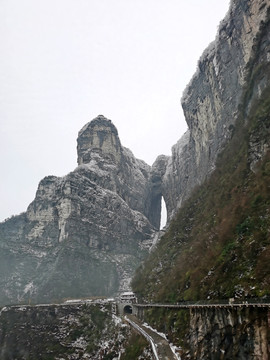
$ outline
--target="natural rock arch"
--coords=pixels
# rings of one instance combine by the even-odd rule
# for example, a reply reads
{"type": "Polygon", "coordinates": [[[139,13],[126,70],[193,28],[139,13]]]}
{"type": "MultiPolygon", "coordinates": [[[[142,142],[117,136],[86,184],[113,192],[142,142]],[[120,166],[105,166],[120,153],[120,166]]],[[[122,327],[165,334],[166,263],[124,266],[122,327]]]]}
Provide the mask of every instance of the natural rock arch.
{"type": "Polygon", "coordinates": [[[166,191],[164,192],[163,180],[167,165],[169,157],[164,155],[160,155],[156,160],[153,165],[151,171],[150,185],[151,187],[151,195],[150,210],[149,219],[157,229],[160,229],[161,220],[162,204],[162,198],[165,204],[167,214],[167,206],[166,191]]]}
{"type": "Polygon", "coordinates": [[[161,214],[160,225],[160,229],[161,229],[166,226],[167,220],[167,208],[165,200],[163,196],[161,198],[161,214]]]}

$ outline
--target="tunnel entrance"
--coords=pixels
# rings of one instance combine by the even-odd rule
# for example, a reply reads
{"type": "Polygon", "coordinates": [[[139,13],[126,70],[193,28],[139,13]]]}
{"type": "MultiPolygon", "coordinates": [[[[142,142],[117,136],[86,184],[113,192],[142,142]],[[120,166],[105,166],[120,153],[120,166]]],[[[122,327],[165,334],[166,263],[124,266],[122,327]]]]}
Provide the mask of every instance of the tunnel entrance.
{"type": "Polygon", "coordinates": [[[167,221],[167,210],[165,201],[162,195],[161,200],[161,212],[160,225],[160,229],[161,229],[166,225],[167,221]]]}
{"type": "Polygon", "coordinates": [[[127,304],[124,308],[124,313],[127,314],[132,314],[132,306],[128,305],[127,304]]]}

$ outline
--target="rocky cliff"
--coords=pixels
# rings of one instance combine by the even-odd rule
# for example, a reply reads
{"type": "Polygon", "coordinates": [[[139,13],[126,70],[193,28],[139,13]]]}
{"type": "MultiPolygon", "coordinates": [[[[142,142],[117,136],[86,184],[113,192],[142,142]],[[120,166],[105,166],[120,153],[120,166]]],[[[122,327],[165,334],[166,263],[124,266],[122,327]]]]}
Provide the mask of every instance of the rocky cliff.
{"type": "Polygon", "coordinates": [[[172,157],[159,157],[152,168],[152,176],[156,173],[160,191],[164,196],[171,220],[170,224],[165,235],[147,261],[143,264],[134,280],[134,288],[151,301],[174,300],[190,300],[210,298],[249,297],[269,295],[270,270],[269,265],[269,227],[270,221],[269,186],[269,180],[270,108],[270,1],[242,1],[231,2],[231,8],[227,16],[220,26],[216,42],[210,46],[200,60],[198,70],[187,89],[182,101],[190,129],[174,147],[172,157]],[[182,206],[173,219],[173,215],[182,202],[182,206]],[[195,188],[204,179],[203,183],[195,188]]]}
{"type": "Polygon", "coordinates": [[[179,347],[182,360],[190,359],[225,360],[237,359],[240,360],[269,359],[269,351],[268,347],[270,318],[269,308],[261,307],[247,306],[245,303],[239,306],[233,306],[225,308],[221,306],[205,307],[195,307],[190,309],[164,308],[141,309],[140,316],[141,321],[145,321],[166,335],[171,342],[179,347]]]}
{"type": "Polygon", "coordinates": [[[268,344],[269,325],[268,322],[268,309],[254,308],[240,308],[238,309],[218,309],[192,310],[190,317],[190,335],[188,342],[191,349],[190,354],[192,359],[238,359],[249,360],[258,359],[267,360],[269,355],[268,344]]]}
{"type": "Polygon", "coordinates": [[[129,280],[134,270],[147,253],[160,220],[160,211],[151,216],[151,196],[150,167],[142,161],[136,159],[130,151],[122,146],[116,129],[111,121],[101,115],[83,127],[78,136],[78,167],[62,179],[50,175],[40,182],[34,201],[30,204],[26,212],[10,219],[0,225],[0,274],[1,284],[0,303],[41,302],[71,297],[95,295],[112,295],[118,291],[128,288],[129,280]]]}
{"type": "MultiPolygon", "coordinates": [[[[206,50],[199,61],[197,71],[183,95],[182,104],[189,129],[172,149],[172,156],[159,156],[151,168],[122,146],[115,126],[101,115],[84,126],[78,137],[78,168],[63,178],[48,176],[40,182],[35,199],[24,214],[14,217],[0,225],[0,303],[36,301],[49,301],[66,297],[97,295],[110,295],[127,288],[130,276],[148,252],[159,227],[161,195],[165,200],[170,221],[165,235],[155,246],[147,261],[141,265],[133,282],[134,289],[144,301],[167,302],[228,299],[233,297],[244,300],[257,297],[261,301],[270,296],[270,240],[269,236],[270,220],[270,151],[270,0],[233,0],[226,18],[221,22],[216,40],[206,50]]],[[[153,323],[165,324],[179,341],[185,337],[189,340],[189,357],[225,359],[267,358],[269,354],[269,323],[266,312],[243,309],[238,311],[194,311],[189,318],[181,312],[172,316],[158,313],[152,317],[153,323]]]]}
{"type": "Polygon", "coordinates": [[[8,360],[19,359],[23,360],[30,359],[68,359],[72,360],[79,359],[95,359],[106,358],[111,359],[120,354],[124,347],[125,339],[129,334],[129,330],[111,311],[112,304],[99,302],[98,303],[39,306],[4,307],[0,313],[0,356],[2,360],[8,360]]]}
{"type": "MultiPolygon", "coordinates": [[[[233,298],[249,301],[253,298],[263,302],[270,298],[270,238],[269,234],[270,222],[270,72],[270,1],[239,1],[232,1],[230,10],[219,28],[216,40],[205,52],[199,61],[197,71],[183,95],[182,102],[189,130],[173,148],[171,157],[158,157],[152,169],[152,175],[158,177],[159,189],[165,199],[170,221],[166,232],[146,261],[142,264],[133,280],[133,289],[146,302],[217,301],[233,298]]],[[[229,312],[221,309],[215,312],[194,312],[190,321],[185,315],[151,314],[153,327],[157,321],[172,326],[175,338],[190,339],[188,346],[191,353],[185,358],[200,359],[269,359],[269,322],[266,311],[251,311],[229,312]],[[178,326],[177,330],[173,328],[173,322],[178,326]]]]}
{"type": "MultiPolygon", "coordinates": [[[[111,121],[101,115],[83,127],[78,136],[78,167],[62,179],[50,175],[40,182],[35,199],[24,213],[0,224],[1,274],[0,302],[5,303],[23,301],[42,301],[80,295],[112,294],[119,290],[127,288],[129,279],[134,270],[144,257],[156,236],[160,221],[161,197],[165,199],[170,223],[179,209],[195,187],[203,182],[215,170],[217,157],[232,138],[235,132],[236,121],[241,116],[246,119],[254,105],[261,97],[269,82],[267,66],[269,62],[269,1],[263,0],[252,1],[239,0],[232,2],[227,16],[220,24],[216,40],[207,48],[198,63],[198,69],[182,97],[182,104],[189,129],[172,149],[172,156],[159,156],[152,167],[135,158],[132,153],[121,145],[117,130],[111,121]]],[[[254,131],[249,140],[249,166],[254,172],[257,163],[268,150],[268,140],[254,131]]]]}
{"type": "MultiPolygon", "coordinates": [[[[181,100],[188,128],[187,132],[172,149],[172,156],[165,161],[161,158],[157,159],[153,169],[154,173],[157,167],[162,175],[160,190],[166,202],[169,220],[172,219],[177,210],[195,187],[203,182],[215,168],[215,163],[218,155],[232,136],[239,113],[247,83],[247,78],[255,53],[263,24],[267,22],[269,7],[269,1],[263,0],[250,1],[246,0],[231,1],[230,8],[225,18],[220,24],[215,41],[206,49],[198,62],[197,71],[185,90],[181,100]]],[[[261,76],[260,80],[251,92],[250,97],[246,100],[245,109],[247,115],[252,102],[259,97],[268,83],[266,77],[261,76]]],[[[258,63],[269,62],[269,34],[266,33],[259,52],[261,60],[257,59],[258,63]]]]}

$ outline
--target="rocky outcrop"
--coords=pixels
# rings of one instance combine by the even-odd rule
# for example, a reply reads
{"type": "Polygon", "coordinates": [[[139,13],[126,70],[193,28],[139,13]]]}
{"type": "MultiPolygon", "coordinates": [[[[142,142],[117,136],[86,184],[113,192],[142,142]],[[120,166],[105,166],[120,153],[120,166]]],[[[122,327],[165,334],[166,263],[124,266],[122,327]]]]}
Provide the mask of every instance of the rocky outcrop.
{"type": "MultiPolygon", "coordinates": [[[[198,69],[182,97],[182,104],[189,130],[173,148],[171,158],[159,157],[152,168],[152,178],[157,178],[158,190],[165,199],[171,226],[146,263],[142,265],[133,281],[134,290],[146,301],[161,302],[165,299],[174,303],[179,300],[198,300],[216,298],[269,296],[269,234],[263,230],[260,219],[269,219],[268,168],[269,164],[270,62],[270,1],[258,1],[239,0],[231,2],[230,10],[219,28],[217,38],[204,53],[198,63],[198,69]],[[206,282],[213,288],[209,292],[204,292],[206,282]],[[254,227],[247,225],[254,215],[254,227]],[[257,206],[259,200],[265,207],[257,206]],[[176,212],[182,206],[176,217],[172,220],[176,212]],[[208,179],[202,187],[198,186],[208,179]],[[188,199],[194,189],[193,196],[188,199]]],[[[157,313],[155,320],[163,326],[166,319],[169,327],[174,322],[171,331],[176,338],[189,336],[188,353],[180,357],[185,359],[269,359],[269,310],[244,307],[240,309],[198,309],[191,312],[191,322],[187,321],[185,315],[177,319],[174,315],[157,313]],[[184,332],[180,325],[186,321],[187,328],[184,332]]]]}
{"type": "Polygon", "coordinates": [[[111,359],[117,357],[123,351],[126,338],[129,334],[129,330],[111,311],[112,304],[101,302],[81,304],[65,304],[61,305],[8,307],[3,308],[0,312],[0,356],[1,360],[8,360],[19,359],[23,360],[32,359],[97,359],[106,358],[111,359]]]}
{"type": "Polygon", "coordinates": [[[191,171],[190,167],[192,163],[190,156],[192,153],[192,149],[190,143],[190,133],[188,130],[179,141],[172,148],[172,157],[159,156],[153,164],[151,177],[155,193],[158,194],[164,198],[166,204],[168,221],[170,221],[173,217],[181,205],[183,199],[182,195],[189,186],[189,175],[191,171]],[[153,182],[153,179],[158,179],[158,182],[153,182]]]}
{"type": "Polygon", "coordinates": [[[182,360],[199,360],[203,359],[208,360],[229,360],[233,359],[242,360],[268,360],[270,353],[269,343],[270,325],[270,317],[269,308],[263,306],[259,307],[244,304],[236,306],[225,307],[221,304],[207,307],[198,304],[188,309],[180,309],[176,307],[168,308],[140,308],[139,314],[140,320],[150,324],[150,325],[166,335],[170,342],[179,348],[180,355],[182,360]]]}
{"type": "MultiPolygon", "coordinates": [[[[166,164],[158,164],[161,159],[158,158],[153,171],[163,165],[163,174],[161,190],[167,205],[168,218],[171,219],[184,200],[188,197],[196,185],[201,184],[214,169],[217,157],[231,137],[234,130],[234,125],[244,101],[246,116],[252,103],[258,99],[269,80],[265,73],[256,84],[246,82],[255,57],[259,65],[263,62],[269,62],[269,32],[265,32],[264,40],[261,39],[262,30],[268,23],[269,1],[263,0],[251,1],[247,0],[231,1],[230,11],[220,25],[216,39],[205,51],[199,61],[197,71],[187,87],[181,100],[185,117],[189,130],[177,144],[172,148],[172,156],[168,159],[166,164]],[[247,87],[252,87],[248,98],[243,98],[247,87]],[[260,38],[260,50],[255,53],[260,38]]],[[[256,160],[265,149],[262,144],[256,148],[260,154],[253,156],[256,160]]]]}
{"type": "Polygon", "coordinates": [[[230,359],[249,360],[260,359],[265,360],[269,359],[268,340],[269,331],[268,318],[268,308],[243,308],[227,310],[228,309],[197,309],[191,311],[189,343],[191,349],[190,354],[192,359],[230,359]]]}
{"type": "Polygon", "coordinates": [[[122,146],[116,129],[112,122],[102,116],[99,116],[80,130],[78,138],[78,167],[63,178],[52,176],[45,177],[39,184],[35,199],[24,214],[13,218],[0,225],[0,262],[1,276],[0,303],[13,303],[30,301],[43,302],[70,297],[97,295],[112,295],[118,291],[128,289],[129,280],[134,270],[147,253],[160,220],[160,214],[150,215],[151,205],[150,167],[142,161],[136,159],[130,151],[122,146]]]}
{"type": "Polygon", "coordinates": [[[128,205],[132,209],[143,213],[158,229],[160,220],[160,212],[153,217],[151,207],[151,188],[150,177],[151,167],[141,160],[136,159],[130,150],[121,145],[117,130],[111,121],[100,115],[96,119],[85,125],[79,133],[77,145],[79,171],[83,170],[88,171],[90,178],[93,173],[95,182],[98,177],[98,183],[104,188],[117,193],[128,205]]]}

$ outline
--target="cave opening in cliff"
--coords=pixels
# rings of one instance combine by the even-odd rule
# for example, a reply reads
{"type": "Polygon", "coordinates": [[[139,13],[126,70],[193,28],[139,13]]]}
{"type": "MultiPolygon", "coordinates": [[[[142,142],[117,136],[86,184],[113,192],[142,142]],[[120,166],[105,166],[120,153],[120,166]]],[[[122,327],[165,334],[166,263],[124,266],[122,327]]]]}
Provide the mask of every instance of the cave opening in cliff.
{"type": "Polygon", "coordinates": [[[167,221],[167,210],[165,201],[163,196],[162,195],[161,202],[161,214],[160,225],[160,229],[161,229],[166,225],[167,221]]]}

